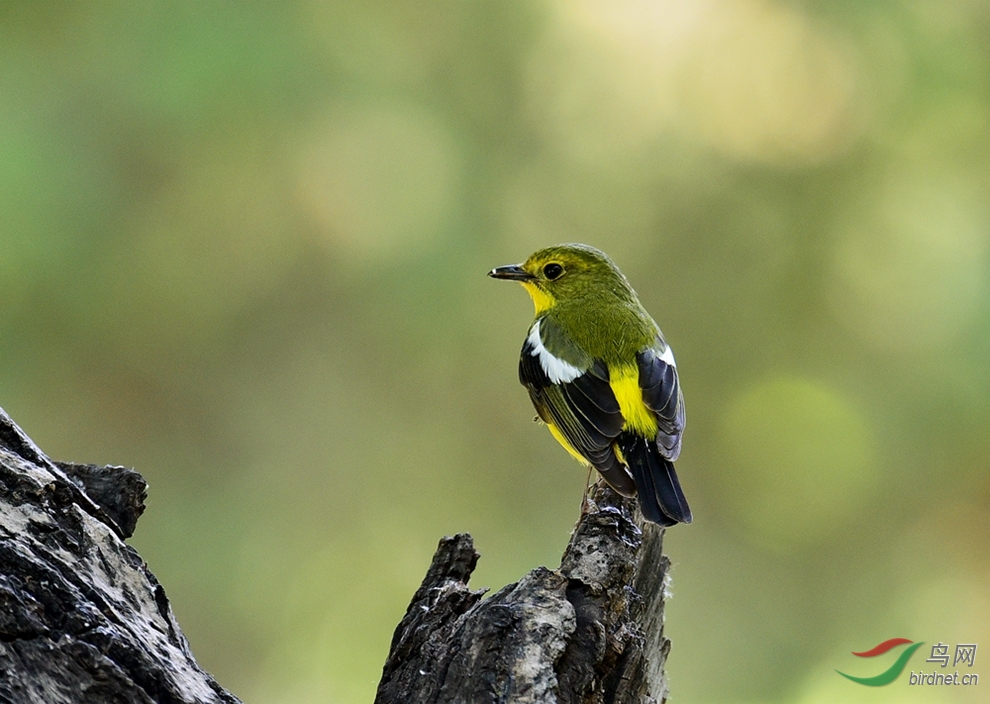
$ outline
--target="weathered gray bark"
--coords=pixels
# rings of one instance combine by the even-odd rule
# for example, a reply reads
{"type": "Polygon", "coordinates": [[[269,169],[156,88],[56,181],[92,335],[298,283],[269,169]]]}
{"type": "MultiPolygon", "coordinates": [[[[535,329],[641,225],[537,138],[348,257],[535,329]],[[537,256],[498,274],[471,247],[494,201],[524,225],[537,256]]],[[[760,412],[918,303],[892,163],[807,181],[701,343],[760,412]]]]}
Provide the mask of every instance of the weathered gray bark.
{"type": "Polygon", "coordinates": [[[625,499],[601,484],[593,490],[591,510],[577,524],[558,570],[538,568],[484,600],[485,590],[471,591],[467,584],[479,557],[468,534],[442,539],[425,578],[396,629],[377,694],[376,704],[486,704],[490,703],[633,704],[663,703],[668,695],[664,667],[670,644],[663,634],[664,590],[670,563],[662,553],[663,529],[643,522],[634,500],[625,499]]]}
{"type": "MultiPolygon", "coordinates": [[[[560,702],[564,704],[646,704],[666,701],[664,666],[670,643],[663,636],[664,587],[670,563],[662,554],[662,529],[643,523],[635,503],[599,485],[592,494],[592,508],[578,523],[557,571],[540,567],[487,599],[466,585],[479,557],[468,534],[444,539],[395,634],[376,698],[377,703],[417,703],[560,702]]],[[[52,463],[0,408],[0,703],[32,704],[181,703],[237,704],[238,700],[198,667],[173,615],[163,589],[137,553],[125,543],[143,509],[146,485],[138,473],[124,468],[52,463]]]]}
{"type": "Polygon", "coordinates": [[[199,668],[175,619],[163,589],[136,551],[126,544],[144,507],[146,483],[139,474],[125,468],[53,463],[0,408],[0,702],[19,704],[130,704],[134,703],[235,704],[239,701],[199,668]]]}

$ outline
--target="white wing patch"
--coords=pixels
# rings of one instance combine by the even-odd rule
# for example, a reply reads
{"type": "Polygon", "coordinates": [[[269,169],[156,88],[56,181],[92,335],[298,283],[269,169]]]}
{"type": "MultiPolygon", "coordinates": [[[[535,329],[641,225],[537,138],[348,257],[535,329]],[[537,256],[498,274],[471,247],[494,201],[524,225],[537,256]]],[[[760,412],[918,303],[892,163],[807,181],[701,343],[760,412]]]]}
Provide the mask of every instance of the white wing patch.
{"type": "Polygon", "coordinates": [[[530,355],[539,358],[540,364],[544,372],[552,383],[557,384],[570,382],[583,374],[582,370],[556,357],[546,349],[542,342],[539,330],[541,321],[537,320],[532,327],[527,340],[532,348],[530,355]]]}
{"type": "Polygon", "coordinates": [[[672,349],[670,345],[666,345],[664,352],[660,355],[660,359],[670,366],[677,368],[673,353],[672,349]]]}

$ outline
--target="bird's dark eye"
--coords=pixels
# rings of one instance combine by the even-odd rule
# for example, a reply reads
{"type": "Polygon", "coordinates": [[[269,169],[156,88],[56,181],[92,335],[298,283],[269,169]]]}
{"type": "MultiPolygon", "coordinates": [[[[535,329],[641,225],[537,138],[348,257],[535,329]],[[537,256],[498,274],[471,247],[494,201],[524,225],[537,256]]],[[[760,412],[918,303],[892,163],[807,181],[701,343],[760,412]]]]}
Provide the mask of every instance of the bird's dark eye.
{"type": "Polygon", "coordinates": [[[549,263],[543,267],[543,272],[547,279],[552,280],[559,278],[564,272],[563,267],[557,263],[549,263]]]}

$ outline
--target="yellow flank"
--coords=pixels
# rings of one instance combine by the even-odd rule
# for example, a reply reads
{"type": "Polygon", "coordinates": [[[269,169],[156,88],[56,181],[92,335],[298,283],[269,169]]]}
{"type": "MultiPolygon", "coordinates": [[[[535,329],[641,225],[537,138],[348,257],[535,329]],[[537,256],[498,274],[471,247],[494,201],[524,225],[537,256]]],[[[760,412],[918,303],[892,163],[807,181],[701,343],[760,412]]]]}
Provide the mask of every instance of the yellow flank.
{"type": "Polygon", "coordinates": [[[638,382],[639,376],[638,368],[632,365],[610,368],[610,385],[618,403],[625,422],[624,429],[633,430],[644,437],[653,438],[657,435],[658,427],[655,415],[644,403],[641,389],[638,382]]]}
{"type": "Polygon", "coordinates": [[[524,281],[520,282],[531,297],[533,301],[535,309],[535,315],[539,315],[553,307],[556,301],[552,296],[536,285],[530,282],[524,281]]]}
{"type": "Polygon", "coordinates": [[[582,464],[586,466],[589,464],[588,460],[581,455],[567,440],[554,423],[546,423],[547,426],[553,436],[568,452],[570,454],[582,464]]]}
{"type": "Polygon", "coordinates": [[[628,467],[628,463],[620,449],[618,443],[613,443],[612,446],[613,451],[620,463],[628,467]]]}

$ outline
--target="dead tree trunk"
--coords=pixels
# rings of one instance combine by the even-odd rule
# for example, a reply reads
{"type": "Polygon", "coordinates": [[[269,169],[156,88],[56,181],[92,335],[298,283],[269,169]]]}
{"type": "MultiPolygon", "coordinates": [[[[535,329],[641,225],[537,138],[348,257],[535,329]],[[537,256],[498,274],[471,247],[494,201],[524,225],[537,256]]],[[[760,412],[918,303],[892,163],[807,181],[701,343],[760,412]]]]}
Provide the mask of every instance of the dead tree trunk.
{"type": "MultiPolygon", "coordinates": [[[[593,492],[592,509],[578,522],[558,569],[539,568],[487,599],[466,585],[479,557],[468,534],[442,540],[427,574],[395,632],[376,700],[381,704],[471,704],[480,703],[645,704],[665,702],[667,693],[664,665],[670,644],[663,636],[664,587],[670,563],[662,554],[663,530],[642,521],[635,503],[599,486],[593,492]]],[[[173,615],[163,588],[137,553],[126,544],[144,507],[146,485],[141,475],[125,468],[53,463],[0,408],[0,704],[238,704],[238,700],[198,667],[173,615]]]]}
{"type": "Polygon", "coordinates": [[[170,608],[165,592],[139,555],[126,544],[144,507],[146,484],[139,474],[123,467],[61,464],[52,462],[0,408],[0,702],[15,704],[237,704],[237,700],[197,665],[170,608]]]}
{"type": "Polygon", "coordinates": [[[630,704],[663,703],[668,695],[664,667],[670,644],[663,634],[664,590],[670,563],[662,553],[663,530],[652,524],[644,525],[635,501],[623,498],[606,487],[595,486],[591,510],[578,522],[557,571],[539,567],[485,600],[485,590],[471,591],[467,584],[479,557],[468,534],[442,539],[425,578],[395,631],[375,704],[486,704],[493,703],[630,704]]]}

